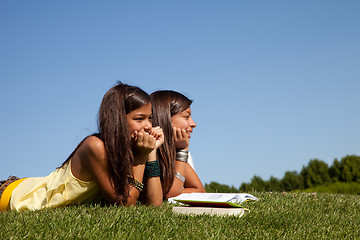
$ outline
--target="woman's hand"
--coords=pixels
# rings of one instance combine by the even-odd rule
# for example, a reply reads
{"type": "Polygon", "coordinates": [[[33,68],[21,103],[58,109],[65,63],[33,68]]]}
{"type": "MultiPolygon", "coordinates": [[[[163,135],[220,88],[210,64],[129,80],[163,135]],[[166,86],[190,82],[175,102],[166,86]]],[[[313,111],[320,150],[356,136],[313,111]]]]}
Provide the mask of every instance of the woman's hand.
{"type": "Polygon", "coordinates": [[[185,129],[181,129],[181,128],[174,127],[173,130],[174,130],[175,144],[176,149],[180,149],[179,150],[183,149],[187,149],[189,146],[189,139],[188,134],[187,134],[185,129]]]}
{"type": "Polygon", "coordinates": [[[154,137],[156,141],[155,144],[155,150],[157,150],[164,142],[164,136],[163,131],[158,125],[157,127],[153,127],[150,131],[150,135],[154,137]]]}
{"type": "Polygon", "coordinates": [[[148,133],[143,130],[139,131],[141,132],[135,132],[134,137],[134,145],[133,143],[134,151],[134,155],[135,155],[141,158],[147,158],[148,154],[152,151],[153,151],[156,145],[156,138],[152,135],[148,133]]]}
{"type": "MultiPolygon", "coordinates": [[[[145,175],[144,182],[145,185],[142,194],[142,196],[140,201],[148,205],[161,205],[163,200],[163,196],[162,187],[161,183],[160,176],[156,176],[146,177],[145,175]]],[[[157,157],[157,150],[164,142],[164,135],[162,129],[159,127],[155,127],[150,130],[150,136],[153,136],[155,140],[155,146],[153,150],[149,153],[147,161],[151,163],[152,164],[156,161],[157,157]]],[[[145,168],[145,173],[146,171],[146,166],[145,168]]]]}

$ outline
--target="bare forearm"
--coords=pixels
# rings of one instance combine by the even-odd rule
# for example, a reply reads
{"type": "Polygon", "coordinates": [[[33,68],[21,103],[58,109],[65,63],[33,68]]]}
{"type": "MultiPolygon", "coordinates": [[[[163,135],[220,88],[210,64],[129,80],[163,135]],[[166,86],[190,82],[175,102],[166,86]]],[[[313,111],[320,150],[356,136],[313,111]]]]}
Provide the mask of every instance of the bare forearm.
{"type": "Polygon", "coordinates": [[[184,188],[182,192],[185,193],[191,193],[196,192],[201,193],[205,192],[205,190],[202,186],[202,188],[193,188],[189,187],[191,188],[184,188]]]}
{"type": "MultiPolygon", "coordinates": [[[[166,196],[166,198],[169,198],[174,197],[179,195],[183,192],[184,186],[184,182],[182,182],[179,178],[175,177],[174,178],[173,184],[166,196]]],[[[175,164],[175,172],[179,173],[180,174],[186,178],[186,165],[187,163],[179,161],[176,161],[175,164]]]]}
{"type": "Polygon", "coordinates": [[[203,185],[200,179],[194,170],[190,165],[191,164],[187,164],[186,167],[186,180],[184,186],[184,191],[182,191],[188,193],[193,192],[205,192],[204,186],[203,185]]]}
{"type": "Polygon", "coordinates": [[[174,183],[172,187],[167,196],[167,198],[174,197],[179,195],[182,193],[202,192],[206,192],[198,176],[191,166],[187,163],[185,163],[177,161],[176,163],[179,168],[178,168],[181,172],[184,168],[185,170],[183,174],[185,178],[185,183],[182,183],[179,179],[175,178],[174,183]],[[182,168],[179,167],[181,166],[182,168]]]}
{"type": "Polygon", "coordinates": [[[150,205],[154,205],[158,206],[162,204],[163,195],[161,182],[160,177],[160,171],[158,163],[156,160],[156,149],[149,154],[148,162],[145,168],[151,168],[149,169],[145,169],[145,171],[147,175],[144,179],[145,186],[144,193],[143,191],[144,196],[142,199],[144,204],[150,205]]]}
{"type": "Polygon", "coordinates": [[[163,195],[161,184],[160,177],[153,177],[149,178],[146,178],[145,183],[145,188],[143,194],[144,194],[143,203],[147,205],[151,205],[158,206],[162,205],[163,195]]]}
{"type": "MultiPolygon", "coordinates": [[[[126,205],[131,206],[136,204],[140,194],[140,190],[136,188],[131,184],[129,184],[129,190],[130,188],[129,195],[129,196],[127,200],[126,205]]],[[[142,183],[143,182],[143,178],[145,166],[145,163],[141,163],[143,164],[138,164],[133,166],[132,169],[133,178],[138,181],[142,183]]]]}

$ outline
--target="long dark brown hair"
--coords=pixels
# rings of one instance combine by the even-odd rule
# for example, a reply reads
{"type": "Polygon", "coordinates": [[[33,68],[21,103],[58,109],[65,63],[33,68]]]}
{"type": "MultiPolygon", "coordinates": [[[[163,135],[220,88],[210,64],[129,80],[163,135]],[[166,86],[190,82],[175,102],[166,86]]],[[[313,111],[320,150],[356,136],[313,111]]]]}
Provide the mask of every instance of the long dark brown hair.
{"type": "MultiPolygon", "coordinates": [[[[119,200],[125,203],[129,193],[128,184],[128,176],[132,174],[130,170],[133,163],[133,155],[131,147],[131,138],[128,129],[127,119],[126,115],[132,111],[151,102],[148,94],[138,87],[132,86],[118,82],[116,85],[107,91],[102,100],[98,115],[98,133],[91,135],[97,137],[103,141],[105,147],[107,158],[109,174],[115,189],[119,196],[119,200]]],[[[63,164],[70,160],[75,152],[86,138],[85,138],[63,164]]]]}
{"type": "Polygon", "coordinates": [[[161,147],[157,150],[157,154],[159,161],[161,173],[161,177],[160,175],[164,195],[169,192],[174,180],[175,172],[175,158],[176,154],[175,139],[173,131],[173,127],[171,121],[171,117],[186,110],[192,103],[192,101],[182,94],[178,92],[169,90],[164,90],[160,91],[153,92],[150,96],[152,104],[152,115],[153,113],[152,122],[153,126],[160,126],[162,129],[164,134],[165,140],[161,147]]]}

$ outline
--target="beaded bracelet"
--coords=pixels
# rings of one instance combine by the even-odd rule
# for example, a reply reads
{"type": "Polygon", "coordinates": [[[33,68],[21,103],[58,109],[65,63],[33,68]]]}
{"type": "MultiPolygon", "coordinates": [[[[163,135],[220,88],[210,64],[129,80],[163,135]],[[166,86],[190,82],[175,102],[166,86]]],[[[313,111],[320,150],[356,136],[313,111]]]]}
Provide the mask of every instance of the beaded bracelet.
{"type": "Polygon", "coordinates": [[[179,179],[180,181],[184,183],[185,181],[185,177],[181,174],[178,172],[176,172],[175,175],[175,177],[179,179]]]}
{"type": "Polygon", "coordinates": [[[135,188],[140,191],[142,191],[144,187],[144,184],[143,183],[139,181],[134,178],[130,177],[128,177],[128,180],[129,184],[130,184],[135,188]]]}
{"type": "Polygon", "coordinates": [[[183,162],[187,163],[188,161],[188,151],[186,150],[180,150],[176,152],[176,159],[174,160],[183,162]]]}
{"type": "Polygon", "coordinates": [[[150,177],[156,177],[160,176],[160,170],[159,161],[157,160],[155,161],[151,161],[146,163],[145,167],[144,176],[149,178],[150,177]]]}

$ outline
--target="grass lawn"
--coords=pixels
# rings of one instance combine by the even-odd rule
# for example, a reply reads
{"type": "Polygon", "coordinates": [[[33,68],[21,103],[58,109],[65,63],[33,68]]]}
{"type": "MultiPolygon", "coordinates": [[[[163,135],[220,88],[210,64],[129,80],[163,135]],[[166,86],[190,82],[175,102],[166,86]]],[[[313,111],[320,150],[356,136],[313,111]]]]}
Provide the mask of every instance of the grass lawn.
{"type": "Polygon", "coordinates": [[[58,209],[52,209],[33,212],[29,211],[19,212],[0,212],[0,239],[182,239],[305,239],[360,239],[360,196],[356,195],[297,193],[252,193],[260,201],[247,203],[243,205],[251,210],[250,214],[240,218],[235,216],[223,217],[203,215],[197,216],[176,215],[172,213],[172,205],[165,204],[161,207],[152,207],[138,206],[129,208],[109,206],[104,207],[96,206],[76,206],[58,209]]]}

